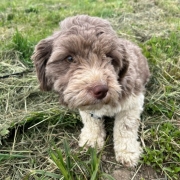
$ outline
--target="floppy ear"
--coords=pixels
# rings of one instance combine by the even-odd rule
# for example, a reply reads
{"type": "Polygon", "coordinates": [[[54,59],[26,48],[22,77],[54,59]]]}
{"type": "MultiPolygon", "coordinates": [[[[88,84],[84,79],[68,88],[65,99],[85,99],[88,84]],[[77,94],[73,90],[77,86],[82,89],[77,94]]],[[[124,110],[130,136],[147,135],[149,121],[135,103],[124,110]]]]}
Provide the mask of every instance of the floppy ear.
{"type": "Polygon", "coordinates": [[[121,54],[121,66],[119,72],[118,76],[119,74],[119,80],[121,80],[125,75],[128,69],[129,65],[129,60],[128,59],[126,50],[124,46],[123,47],[122,45],[121,50],[119,53],[121,54]]]}
{"type": "Polygon", "coordinates": [[[127,53],[125,48],[124,45],[121,44],[117,46],[117,48],[110,53],[110,57],[112,58],[112,64],[114,67],[114,68],[118,75],[119,79],[119,81],[124,77],[127,71],[129,66],[129,62],[127,57],[127,53]]]}
{"type": "Polygon", "coordinates": [[[46,76],[46,65],[49,58],[52,52],[52,46],[54,38],[53,37],[49,37],[49,38],[41,40],[36,46],[33,55],[31,57],[32,61],[33,60],[36,70],[38,79],[40,83],[40,89],[46,91],[47,91],[51,90],[51,86],[49,81],[48,83],[48,78],[46,76]]]}

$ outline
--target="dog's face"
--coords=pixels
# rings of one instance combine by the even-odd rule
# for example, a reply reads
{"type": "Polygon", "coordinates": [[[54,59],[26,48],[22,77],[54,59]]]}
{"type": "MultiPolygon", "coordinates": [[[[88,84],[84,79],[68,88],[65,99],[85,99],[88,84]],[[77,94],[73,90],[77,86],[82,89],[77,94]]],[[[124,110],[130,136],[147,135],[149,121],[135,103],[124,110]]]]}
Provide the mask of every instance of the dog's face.
{"type": "Polygon", "coordinates": [[[121,96],[121,88],[119,81],[122,79],[126,72],[128,67],[128,62],[126,58],[126,53],[123,45],[119,43],[118,38],[115,33],[107,22],[98,18],[94,18],[87,16],[78,16],[78,20],[71,18],[64,20],[61,26],[61,30],[50,37],[39,42],[32,57],[35,64],[40,85],[42,90],[49,90],[53,89],[59,93],[60,103],[70,108],[93,109],[101,108],[102,105],[109,104],[115,106],[121,96]]]}

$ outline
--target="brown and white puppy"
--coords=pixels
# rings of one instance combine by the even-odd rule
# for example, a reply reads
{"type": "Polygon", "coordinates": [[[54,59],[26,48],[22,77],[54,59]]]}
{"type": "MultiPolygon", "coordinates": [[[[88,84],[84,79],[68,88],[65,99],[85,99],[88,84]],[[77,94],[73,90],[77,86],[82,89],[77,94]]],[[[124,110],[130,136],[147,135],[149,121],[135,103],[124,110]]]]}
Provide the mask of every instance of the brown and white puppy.
{"type": "Polygon", "coordinates": [[[103,121],[103,116],[114,116],[115,119],[113,135],[114,139],[114,148],[117,161],[128,166],[133,166],[137,164],[142,150],[138,141],[138,130],[140,115],[143,109],[145,84],[147,83],[150,74],[146,58],[142,54],[140,49],[135,45],[129,41],[119,38],[108,21],[97,17],[92,17],[85,15],[80,15],[67,18],[60,23],[60,30],[49,37],[43,40],[38,43],[32,56],[36,69],[41,89],[46,91],[53,90],[59,94],[59,100],[61,104],[69,108],[78,108],[84,124],[80,136],[79,145],[82,146],[85,144],[92,147],[103,148],[105,137],[106,136],[103,121]]]}

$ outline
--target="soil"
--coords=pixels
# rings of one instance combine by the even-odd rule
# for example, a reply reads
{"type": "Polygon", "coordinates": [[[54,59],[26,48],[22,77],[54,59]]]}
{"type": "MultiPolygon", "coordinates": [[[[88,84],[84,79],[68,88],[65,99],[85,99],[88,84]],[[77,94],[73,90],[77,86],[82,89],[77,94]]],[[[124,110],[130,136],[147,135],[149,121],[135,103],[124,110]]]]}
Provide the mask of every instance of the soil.
{"type": "Polygon", "coordinates": [[[135,170],[126,168],[120,168],[113,171],[112,176],[117,180],[167,180],[167,178],[162,176],[158,174],[157,173],[152,167],[143,166],[143,167],[140,166],[141,169],[139,171],[134,169],[135,170]]]}
{"type": "Polygon", "coordinates": [[[120,164],[116,164],[116,162],[114,156],[114,152],[112,151],[113,147],[111,146],[110,145],[109,150],[105,148],[106,155],[102,155],[102,165],[103,171],[109,174],[111,174],[111,176],[117,180],[167,180],[167,177],[163,174],[159,173],[154,169],[150,166],[140,164],[136,167],[132,168],[125,167],[120,164]]]}

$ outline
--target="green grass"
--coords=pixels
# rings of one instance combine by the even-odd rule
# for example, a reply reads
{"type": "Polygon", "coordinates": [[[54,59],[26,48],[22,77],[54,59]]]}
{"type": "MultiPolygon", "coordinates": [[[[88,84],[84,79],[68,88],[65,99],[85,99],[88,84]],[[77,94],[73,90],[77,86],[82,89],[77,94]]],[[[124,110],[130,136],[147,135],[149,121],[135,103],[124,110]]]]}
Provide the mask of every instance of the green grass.
{"type": "Polygon", "coordinates": [[[105,173],[100,172],[101,153],[97,154],[97,153],[96,149],[91,148],[90,147],[86,153],[82,153],[82,150],[75,153],[72,153],[68,144],[66,140],[64,140],[63,145],[64,143],[65,154],[64,156],[61,150],[60,150],[55,146],[54,145],[55,151],[55,152],[51,150],[50,155],[50,156],[55,163],[58,168],[62,174],[65,180],[69,180],[80,179],[78,180],[84,179],[88,179],[92,180],[101,179],[101,177],[105,177],[112,180],[114,179],[113,177],[105,173]],[[65,160],[64,161],[64,157],[65,155],[65,160]]]}
{"type": "Polygon", "coordinates": [[[178,179],[180,171],[180,155],[179,150],[180,146],[180,133],[179,129],[170,123],[168,122],[169,123],[165,123],[158,125],[158,129],[157,127],[153,127],[149,129],[148,136],[149,136],[147,141],[149,148],[148,146],[145,150],[146,153],[143,156],[143,163],[150,165],[157,169],[157,170],[162,171],[166,174],[169,179],[178,179]]]}
{"type": "Polygon", "coordinates": [[[12,46],[13,50],[19,52],[19,57],[25,65],[30,66],[32,66],[32,62],[31,62],[29,57],[31,57],[33,50],[34,47],[32,43],[28,41],[27,37],[24,37],[17,29],[16,31],[12,38],[12,46]]]}
{"type": "Polygon", "coordinates": [[[174,118],[177,119],[179,115],[179,99],[180,93],[179,89],[180,85],[179,78],[180,80],[180,70],[179,63],[180,51],[179,53],[180,46],[177,40],[180,38],[180,32],[172,32],[166,37],[153,37],[143,45],[144,53],[149,60],[151,65],[151,71],[154,75],[149,84],[149,90],[155,92],[151,98],[146,106],[146,111],[151,115],[163,115],[170,119],[174,118]],[[161,81],[159,80],[161,77],[161,81]]]}
{"type": "MultiPolygon", "coordinates": [[[[142,48],[143,53],[148,59],[152,76],[147,86],[145,108],[142,117],[141,140],[144,147],[144,153],[139,166],[133,173],[139,175],[140,179],[145,179],[146,172],[142,173],[137,171],[147,165],[152,167],[166,178],[179,180],[180,168],[180,144],[179,140],[180,132],[180,42],[180,26],[179,22],[180,10],[180,3],[176,0],[169,1],[163,0],[154,1],[142,0],[109,0],[111,1],[95,0],[72,0],[68,1],[62,0],[46,0],[42,1],[28,0],[27,1],[17,0],[9,1],[5,0],[1,0],[0,5],[0,139],[3,145],[0,145],[0,179],[58,179],[62,178],[67,179],[112,179],[112,175],[115,168],[121,169],[121,166],[115,162],[112,145],[112,135],[109,136],[107,143],[103,151],[98,153],[93,148],[85,152],[77,146],[78,137],[82,125],[78,114],[60,107],[58,103],[58,97],[52,93],[39,92],[38,83],[30,57],[37,42],[42,39],[50,35],[59,28],[58,23],[66,17],[81,14],[87,14],[102,17],[109,20],[119,35],[135,42],[142,48]]],[[[111,134],[113,129],[106,129],[111,134]]]]}

